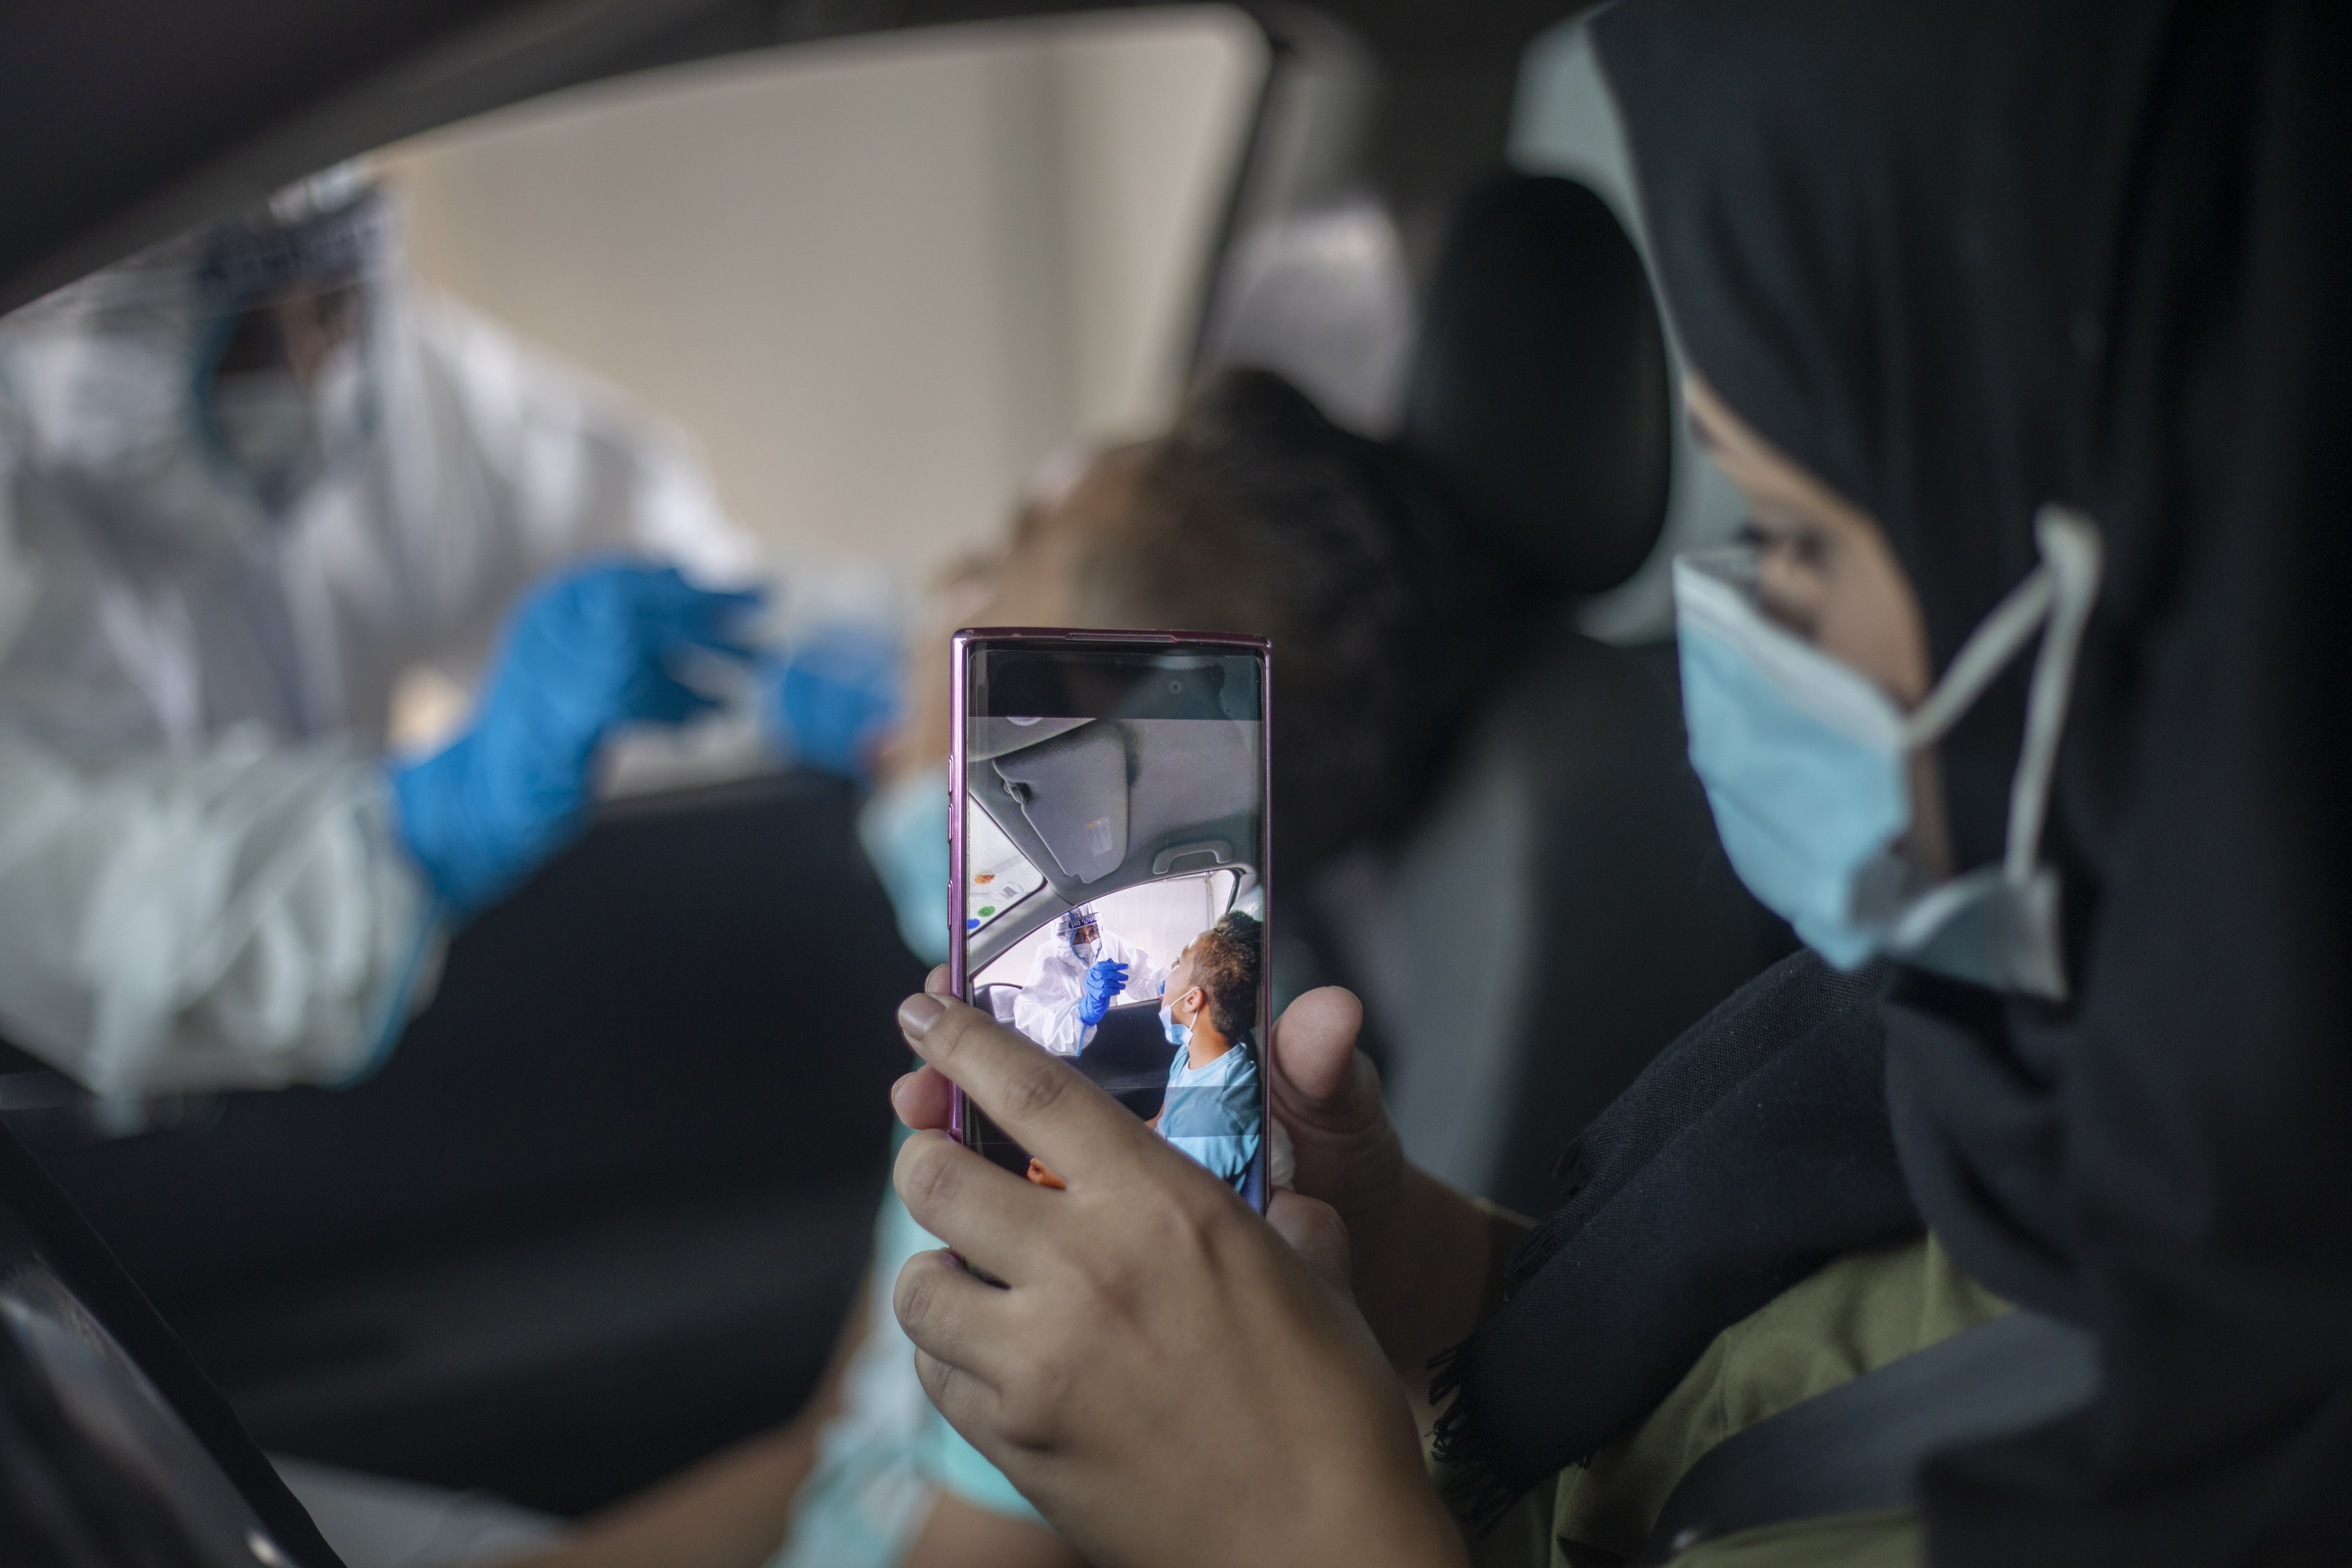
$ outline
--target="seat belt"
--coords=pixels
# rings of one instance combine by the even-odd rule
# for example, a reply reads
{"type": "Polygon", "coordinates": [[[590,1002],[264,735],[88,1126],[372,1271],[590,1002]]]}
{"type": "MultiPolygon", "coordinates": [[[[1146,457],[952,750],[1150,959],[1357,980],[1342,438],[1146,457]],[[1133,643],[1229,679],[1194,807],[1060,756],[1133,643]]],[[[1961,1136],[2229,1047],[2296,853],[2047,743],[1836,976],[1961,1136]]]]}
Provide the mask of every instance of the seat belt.
{"type": "Polygon", "coordinates": [[[1909,1506],[1920,1465],[1934,1453],[2035,1426],[2087,1404],[2099,1385],[2095,1339],[2084,1331],[2020,1309],[1788,1408],[1723,1441],[1700,1458],[1672,1491],[1637,1563],[1661,1564],[1707,1540],[1773,1523],[1909,1506]]]}

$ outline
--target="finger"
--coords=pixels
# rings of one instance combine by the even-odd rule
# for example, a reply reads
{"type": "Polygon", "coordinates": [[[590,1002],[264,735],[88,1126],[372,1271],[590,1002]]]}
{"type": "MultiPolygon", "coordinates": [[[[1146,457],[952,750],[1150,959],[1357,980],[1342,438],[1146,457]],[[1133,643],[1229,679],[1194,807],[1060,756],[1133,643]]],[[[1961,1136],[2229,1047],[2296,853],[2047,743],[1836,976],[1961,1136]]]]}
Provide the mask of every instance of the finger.
{"type": "Polygon", "coordinates": [[[704,601],[714,605],[721,615],[736,616],[766,608],[770,596],[770,587],[765,584],[754,584],[744,588],[722,590],[698,589],[704,601]]]}
{"type": "Polygon", "coordinates": [[[1269,1092],[1271,1107],[1297,1138],[1315,1134],[1356,1137],[1374,1133],[1387,1118],[1378,1071],[1355,1046],[1363,1017],[1360,1002],[1341,988],[1327,987],[1305,994],[1293,1003],[1275,1026],[1269,1092]]]}
{"type": "Polygon", "coordinates": [[[1089,1176],[1139,1159],[1151,1163],[1161,1155],[1190,1166],[1116,1100],[1070,1066],[984,1014],[956,1000],[928,995],[908,998],[898,1010],[902,1033],[918,1054],[961,1087],[1006,1133],[1077,1186],[1089,1176]]]}
{"type": "Polygon", "coordinates": [[[1344,991],[1328,988],[1302,995],[1286,1010],[1276,1028],[1267,1088],[1275,1121],[1289,1134],[1294,1161],[1293,1186],[1302,1194],[1338,1202],[1350,1222],[1386,1201],[1404,1170],[1401,1142],[1388,1117],[1377,1070],[1354,1045],[1363,1011],[1355,998],[1344,991]]]}
{"type": "Polygon", "coordinates": [[[1345,1295],[1351,1291],[1352,1264],[1349,1238],[1344,1223],[1330,1205],[1286,1190],[1276,1191],[1266,1211],[1267,1221],[1325,1285],[1345,1295]]]}
{"type": "Polygon", "coordinates": [[[1350,993],[1339,987],[1322,987],[1299,995],[1274,1026],[1274,1058],[1278,1074],[1307,1102],[1328,1101],[1341,1097],[1351,1084],[1353,1058],[1363,1018],[1362,1004],[1350,993]]]}
{"type": "Polygon", "coordinates": [[[1000,1349],[1015,1325],[1007,1291],[982,1282],[942,1249],[915,1253],[903,1266],[893,1286],[893,1310],[903,1330],[918,1348],[968,1379],[978,1379],[993,1390],[1002,1387],[1009,1371],[1000,1349]]]}
{"type": "Polygon", "coordinates": [[[927,976],[924,988],[926,994],[937,996],[947,996],[952,994],[950,967],[945,964],[934,965],[927,976]]]}
{"type": "Polygon", "coordinates": [[[649,675],[634,682],[621,702],[625,719],[658,724],[679,724],[719,705],[716,700],[667,675],[649,675]]]}
{"type": "Polygon", "coordinates": [[[918,1347],[913,1353],[918,1378],[935,1407],[955,1430],[986,1456],[998,1445],[998,1435],[1002,1423],[1002,1395],[995,1387],[918,1347]]]}
{"type": "Polygon", "coordinates": [[[709,589],[694,584],[677,566],[624,563],[607,574],[625,584],[634,602],[657,613],[732,615],[763,607],[767,599],[767,586],[756,584],[739,589],[709,589]]]}
{"type": "Polygon", "coordinates": [[[933,1068],[924,1066],[895,1081],[890,1092],[892,1108],[903,1124],[913,1130],[949,1131],[953,1121],[953,1086],[933,1068]]]}
{"type": "Polygon", "coordinates": [[[606,580],[634,622],[654,636],[699,642],[733,642],[740,638],[741,628],[762,610],[766,602],[763,589],[712,591],[692,585],[674,567],[657,570],[639,569],[616,573],[606,580]]]}
{"type": "Polygon", "coordinates": [[[672,646],[687,647],[745,665],[756,664],[761,657],[757,647],[730,630],[692,630],[680,634],[672,646]]]}
{"type": "Polygon", "coordinates": [[[1049,1234],[1056,1213],[1040,1205],[1055,1201],[1050,1194],[936,1131],[915,1134],[901,1145],[894,1165],[893,1183],[916,1223],[994,1278],[1015,1283],[1027,1273],[1024,1265],[1040,1237],[1049,1234]]]}
{"type": "Polygon", "coordinates": [[[659,614],[644,631],[647,645],[664,658],[689,648],[713,654],[740,663],[758,663],[761,653],[742,633],[740,623],[750,612],[734,609],[723,616],[706,613],[704,606],[689,606],[683,614],[659,614]]]}
{"type": "Polygon", "coordinates": [[[761,656],[751,636],[762,605],[756,595],[741,594],[703,594],[682,618],[678,629],[684,637],[696,645],[753,662],[761,656]]]}

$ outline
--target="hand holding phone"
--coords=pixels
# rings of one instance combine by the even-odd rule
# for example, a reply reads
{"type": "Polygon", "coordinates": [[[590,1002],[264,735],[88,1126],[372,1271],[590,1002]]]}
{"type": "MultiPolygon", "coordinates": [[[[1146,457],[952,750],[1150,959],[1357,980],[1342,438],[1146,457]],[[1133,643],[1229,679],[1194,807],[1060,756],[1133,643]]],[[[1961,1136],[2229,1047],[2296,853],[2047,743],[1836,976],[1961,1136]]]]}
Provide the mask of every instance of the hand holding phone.
{"type": "Polygon", "coordinates": [[[918,1255],[900,1274],[893,1303],[918,1352],[918,1372],[940,1411],[1092,1561],[1140,1564],[1333,1561],[1436,1568],[1463,1562],[1462,1540],[1427,1480],[1402,1391],[1347,1293],[1345,1237],[1331,1209],[1286,1192],[1265,1223],[1234,1201],[1213,1174],[1143,1129],[1130,1114],[985,1014],[935,997],[911,998],[899,1016],[908,1041],[932,1066],[902,1083],[894,1100],[911,1121],[935,1126],[944,1075],[1066,1184],[1055,1191],[978,1159],[948,1137],[919,1135],[902,1148],[895,1180],[917,1221],[971,1261],[969,1272],[943,1251],[918,1255]]]}

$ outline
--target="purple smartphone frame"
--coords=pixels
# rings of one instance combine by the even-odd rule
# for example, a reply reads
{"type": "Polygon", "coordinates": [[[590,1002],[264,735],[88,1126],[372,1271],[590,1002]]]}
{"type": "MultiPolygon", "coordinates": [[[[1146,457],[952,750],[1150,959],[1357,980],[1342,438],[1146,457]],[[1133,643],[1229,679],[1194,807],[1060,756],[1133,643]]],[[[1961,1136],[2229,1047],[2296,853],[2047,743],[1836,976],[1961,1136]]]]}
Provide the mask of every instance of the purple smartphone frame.
{"type": "MultiPolygon", "coordinates": [[[[1271,766],[1273,709],[1270,643],[1264,637],[1234,633],[1108,631],[1048,627],[966,627],[954,632],[951,641],[951,678],[949,828],[950,891],[949,901],[950,987],[958,1000],[970,1001],[963,893],[966,877],[964,834],[966,721],[969,662],[975,647],[1061,649],[1093,647],[1104,650],[1171,653],[1195,650],[1255,655],[1259,661],[1260,683],[1262,839],[1257,871],[1265,915],[1261,934],[1267,972],[1259,988],[1258,1037],[1261,1052],[1271,1050],[1271,957],[1272,948],[1271,843],[1274,821],[1271,766]]],[[[953,1093],[950,1131],[960,1142],[971,1143],[964,1095],[959,1087],[953,1093]]],[[[1266,1103],[1262,1108],[1270,1126],[1270,1068],[1261,1074],[1266,1103]]],[[[1269,1182],[1262,1184],[1261,1207],[1270,1195],[1269,1182]]]]}

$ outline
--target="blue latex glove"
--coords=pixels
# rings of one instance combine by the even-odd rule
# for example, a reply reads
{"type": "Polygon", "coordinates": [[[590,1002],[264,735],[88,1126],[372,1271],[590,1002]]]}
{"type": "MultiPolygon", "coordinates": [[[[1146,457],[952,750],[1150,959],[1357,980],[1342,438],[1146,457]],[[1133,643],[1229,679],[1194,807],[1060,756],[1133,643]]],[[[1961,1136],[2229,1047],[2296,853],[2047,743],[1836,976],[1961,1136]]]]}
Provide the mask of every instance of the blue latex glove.
{"type": "Polygon", "coordinates": [[[1090,1027],[1099,1023],[1128,984],[1128,964],[1110,961],[1098,961],[1087,970],[1078,1016],[1081,1023],[1090,1027]]]}
{"type": "Polygon", "coordinates": [[[821,628],[798,641],[787,653],[762,660],[768,730],[796,762],[823,772],[864,782],[868,778],[875,746],[895,724],[901,711],[899,649],[893,640],[867,626],[846,625],[821,628]]]}
{"type": "Polygon", "coordinates": [[[475,912],[509,890],[583,829],[591,809],[596,749],[615,728],[633,722],[677,723],[717,704],[677,679],[672,667],[677,656],[698,648],[748,660],[751,653],[731,637],[732,624],[759,605],[757,594],[711,593],[690,586],[677,570],[606,563],[577,567],[538,586],[511,612],[473,727],[446,751],[392,773],[403,838],[444,902],[460,915],[475,912]]]}

